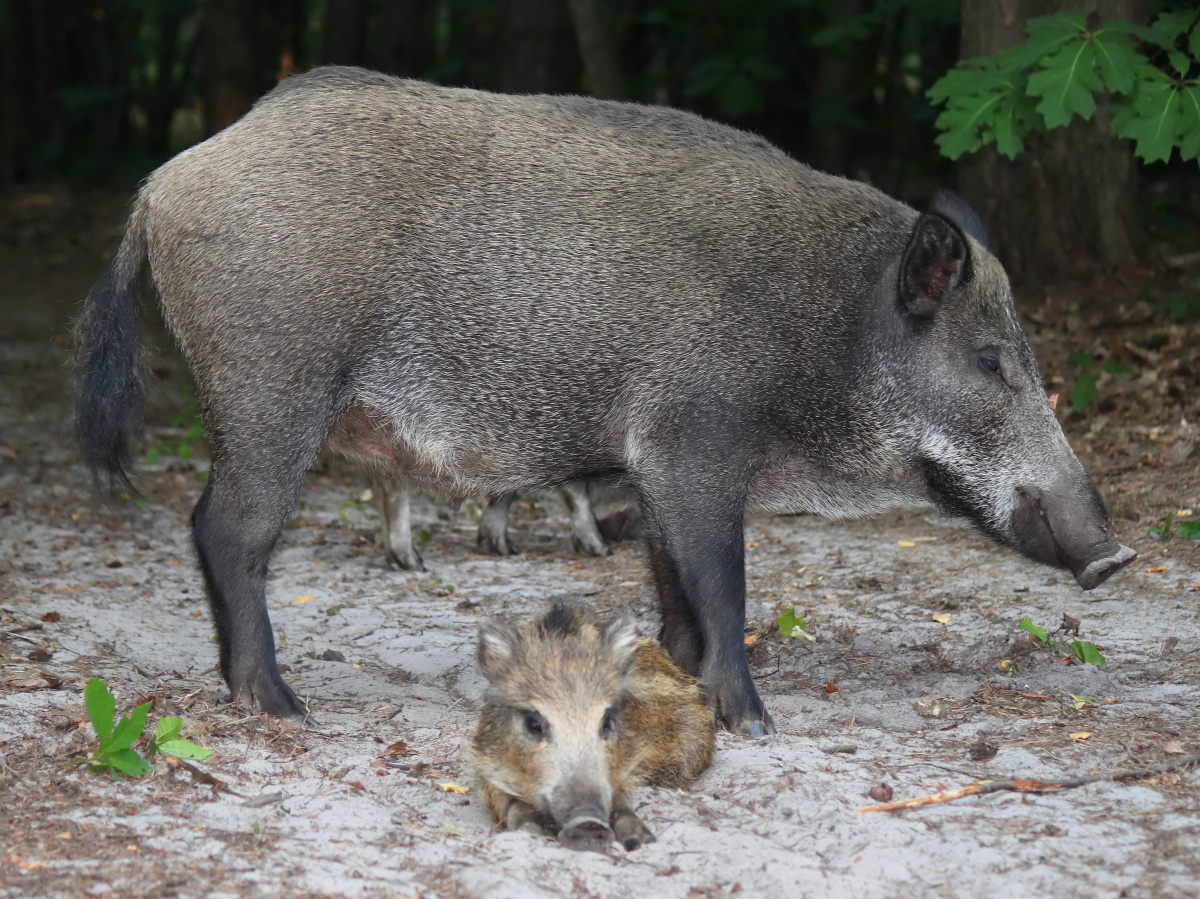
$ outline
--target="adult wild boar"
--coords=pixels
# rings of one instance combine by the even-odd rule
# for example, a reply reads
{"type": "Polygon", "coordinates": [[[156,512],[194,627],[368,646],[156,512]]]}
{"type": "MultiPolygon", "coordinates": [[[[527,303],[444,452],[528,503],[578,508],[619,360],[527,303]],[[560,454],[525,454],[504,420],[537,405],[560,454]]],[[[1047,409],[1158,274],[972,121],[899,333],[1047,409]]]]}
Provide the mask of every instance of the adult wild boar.
{"type": "Polygon", "coordinates": [[[944,196],[923,215],[863,184],[814,172],[757,137],[679,111],[577,97],[501,96],[404,81],[356,69],[325,68],[284,81],[237,123],[154,171],[136,196],[120,251],[87,298],[81,355],[78,436],[97,481],[118,482],[141,398],[138,285],[150,285],[194,375],[212,450],[212,472],[191,520],[219,640],[221,670],[235,696],[275,715],[303,715],[305,708],[278,674],[264,593],[269,554],[295,504],[305,471],[325,443],[453,495],[495,495],[593,476],[623,475],[639,492],[667,650],[682,667],[701,676],[724,726],[758,734],[773,727],[752,682],[744,650],[743,516],[747,507],[858,517],[900,505],[933,502],[1041,562],[1070,569],[1085,590],[1094,587],[1136,555],[1116,541],[1102,498],[1066,442],[1044,394],[1033,353],[1015,317],[1010,288],[972,213],[944,196]]]}

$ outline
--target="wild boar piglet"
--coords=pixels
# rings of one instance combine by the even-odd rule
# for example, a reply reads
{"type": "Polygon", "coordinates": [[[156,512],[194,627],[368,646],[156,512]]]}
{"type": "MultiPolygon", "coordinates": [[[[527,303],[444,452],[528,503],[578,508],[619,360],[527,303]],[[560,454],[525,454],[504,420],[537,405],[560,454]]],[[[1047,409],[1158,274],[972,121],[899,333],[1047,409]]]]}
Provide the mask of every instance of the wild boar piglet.
{"type": "Polygon", "coordinates": [[[545,616],[521,628],[502,622],[486,622],[480,630],[479,665],[489,684],[469,757],[484,801],[493,819],[509,829],[554,835],[568,848],[604,852],[615,839],[629,851],[655,839],[631,807],[630,792],[640,785],[683,786],[695,779],[712,762],[715,723],[699,680],[674,664],[659,644],[637,635],[632,621],[625,616],[604,624],[578,603],[559,599],[545,616]]]}

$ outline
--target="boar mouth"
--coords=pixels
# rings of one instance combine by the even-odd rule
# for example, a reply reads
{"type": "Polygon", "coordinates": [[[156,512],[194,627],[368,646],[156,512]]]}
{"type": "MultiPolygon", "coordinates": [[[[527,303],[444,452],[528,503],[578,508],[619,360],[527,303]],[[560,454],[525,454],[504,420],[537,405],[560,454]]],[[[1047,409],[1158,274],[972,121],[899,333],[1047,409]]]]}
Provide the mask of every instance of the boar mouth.
{"type": "Polygon", "coordinates": [[[1070,570],[1082,590],[1092,590],[1137,557],[1137,552],[1117,541],[1106,512],[1097,497],[1089,497],[1090,502],[1084,502],[1029,486],[1015,488],[1015,501],[1012,519],[1015,546],[1026,555],[1047,565],[1070,570]]]}

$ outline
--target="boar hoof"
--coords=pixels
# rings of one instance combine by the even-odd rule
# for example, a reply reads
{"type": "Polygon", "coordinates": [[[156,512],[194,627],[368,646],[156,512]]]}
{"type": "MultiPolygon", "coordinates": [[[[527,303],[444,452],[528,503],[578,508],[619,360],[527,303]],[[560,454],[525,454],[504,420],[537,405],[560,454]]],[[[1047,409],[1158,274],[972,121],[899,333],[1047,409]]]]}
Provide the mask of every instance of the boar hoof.
{"type": "Polygon", "coordinates": [[[283,718],[296,718],[307,724],[316,725],[316,720],[311,717],[305,703],[299,699],[276,672],[265,674],[257,674],[231,686],[231,701],[241,706],[247,707],[272,716],[283,718]]]}
{"type": "Polygon", "coordinates": [[[576,815],[561,828],[558,836],[559,842],[568,848],[580,851],[606,852],[614,839],[613,831],[599,816],[599,811],[595,810],[576,815]]]}
{"type": "Polygon", "coordinates": [[[1137,552],[1128,546],[1120,545],[1112,555],[1092,561],[1081,571],[1076,576],[1077,582],[1082,589],[1090,590],[1100,585],[1111,575],[1121,568],[1133,561],[1137,556],[1137,552]]]}

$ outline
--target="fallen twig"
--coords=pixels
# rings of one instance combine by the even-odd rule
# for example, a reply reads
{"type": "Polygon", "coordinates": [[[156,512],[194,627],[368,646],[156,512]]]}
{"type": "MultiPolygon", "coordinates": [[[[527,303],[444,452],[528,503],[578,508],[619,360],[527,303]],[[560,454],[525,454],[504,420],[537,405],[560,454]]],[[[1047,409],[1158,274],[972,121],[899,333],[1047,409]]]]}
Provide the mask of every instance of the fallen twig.
{"type": "Polygon", "coordinates": [[[190,774],[194,784],[201,784],[211,787],[214,792],[222,792],[245,799],[244,795],[232,789],[224,782],[184,760],[174,757],[168,757],[164,759],[171,768],[180,768],[190,774]]]}
{"type": "Polygon", "coordinates": [[[896,811],[959,799],[969,796],[1005,791],[1028,793],[1044,793],[1057,790],[1073,788],[1097,782],[1142,778],[1157,774],[1166,773],[1200,763],[1200,755],[1193,755],[1167,763],[1057,781],[1017,780],[979,782],[963,787],[903,800],[898,800],[859,808],[858,812],[896,811]]]}

